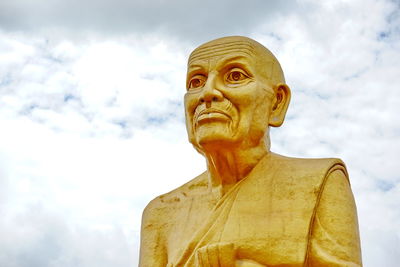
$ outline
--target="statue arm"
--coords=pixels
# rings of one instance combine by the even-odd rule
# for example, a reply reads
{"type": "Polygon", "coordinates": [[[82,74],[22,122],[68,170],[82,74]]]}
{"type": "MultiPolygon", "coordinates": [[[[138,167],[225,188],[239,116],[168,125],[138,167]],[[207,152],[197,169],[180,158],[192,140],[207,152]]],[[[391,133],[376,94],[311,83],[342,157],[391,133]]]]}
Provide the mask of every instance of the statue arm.
{"type": "Polygon", "coordinates": [[[163,218],[161,210],[156,207],[159,205],[156,198],[148,204],[143,213],[142,219],[140,252],[139,267],[165,267],[167,264],[167,253],[164,244],[163,232],[159,220],[163,218]]]}
{"type": "Polygon", "coordinates": [[[346,174],[341,170],[335,170],[328,176],[320,198],[312,228],[312,233],[309,254],[309,266],[362,266],[361,256],[360,241],[358,227],[357,213],[354,198],[346,174]]]}

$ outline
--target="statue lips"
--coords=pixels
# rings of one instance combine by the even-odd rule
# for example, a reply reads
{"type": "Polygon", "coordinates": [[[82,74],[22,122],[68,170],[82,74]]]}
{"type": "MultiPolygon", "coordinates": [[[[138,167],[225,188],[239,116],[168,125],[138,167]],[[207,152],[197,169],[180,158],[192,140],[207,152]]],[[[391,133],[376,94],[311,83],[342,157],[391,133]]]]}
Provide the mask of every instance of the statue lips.
{"type": "Polygon", "coordinates": [[[230,116],[223,111],[218,109],[213,108],[209,108],[204,110],[203,110],[196,114],[194,120],[196,124],[197,125],[198,125],[209,122],[222,121],[226,121],[230,119],[230,116]]]}

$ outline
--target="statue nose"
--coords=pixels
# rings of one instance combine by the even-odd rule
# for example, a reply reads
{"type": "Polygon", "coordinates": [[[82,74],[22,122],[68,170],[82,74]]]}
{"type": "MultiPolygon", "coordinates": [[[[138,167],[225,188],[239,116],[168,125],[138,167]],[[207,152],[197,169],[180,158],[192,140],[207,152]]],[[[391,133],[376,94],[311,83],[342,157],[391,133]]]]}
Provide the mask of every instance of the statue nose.
{"type": "Polygon", "coordinates": [[[202,90],[202,93],[200,97],[200,101],[201,103],[205,102],[208,103],[222,101],[224,97],[223,96],[222,92],[216,87],[215,80],[214,82],[212,78],[210,79],[208,79],[205,85],[202,90]]]}

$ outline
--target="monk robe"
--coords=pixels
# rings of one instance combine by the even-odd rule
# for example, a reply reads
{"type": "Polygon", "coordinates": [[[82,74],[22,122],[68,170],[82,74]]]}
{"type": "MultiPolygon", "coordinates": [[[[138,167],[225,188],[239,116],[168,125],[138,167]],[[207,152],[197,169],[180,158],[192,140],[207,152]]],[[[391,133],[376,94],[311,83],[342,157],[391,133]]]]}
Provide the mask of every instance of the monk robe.
{"type": "Polygon", "coordinates": [[[237,259],[249,259],[266,266],[361,266],[361,257],[356,209],[345,166],[339,159],[301,159],[284,157],[270,152],[254,167],[252,171],[220,199],[215,199],[208,186],[208,176],[206,172],[173,191],[157,198],[150,202],[143,213],[140,267],[182,267],[197,266],[196,255],[198,250],[210,244],[227,243],[233,244],[237,259]]]}

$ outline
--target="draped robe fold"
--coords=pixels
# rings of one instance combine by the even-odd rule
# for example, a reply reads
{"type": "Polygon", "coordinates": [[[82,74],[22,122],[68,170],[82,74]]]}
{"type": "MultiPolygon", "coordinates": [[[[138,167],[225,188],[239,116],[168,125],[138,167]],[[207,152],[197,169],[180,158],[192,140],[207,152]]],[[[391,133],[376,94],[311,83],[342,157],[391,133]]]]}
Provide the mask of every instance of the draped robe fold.
{"type": "Polygon", "coordinates": [[[145,242],[159,242],[157,246],[153,245],[154,253],[159,253],[162,248],[164,260],[160,266],[177,267],[188,267],[195,266],[195,256],[197,249],[209,245],[223,242],[235,245],[237,259],[251,259],[267,266],[307,266],[310,250],[310,238],[316,210],[327,178],[333,171],[342,171],[347,180],[347,173],[343,162],[338,159],[300,159],[284,157],[270,152],[253,169],[248,175],[238,183],[218,201],[212,199],[207,191],[207,174],[205,173],[179,188],[152,201],[147,210],[149,219],[144,220],[143,230],[150,231],[153,227],[158,233],[157,238],[152,241],[148,239],[142,240],[142,246],[150,246],[145,242]],[[156,214],[160,218],[156,221],[151,221],[151,214],[156,214]]]}

